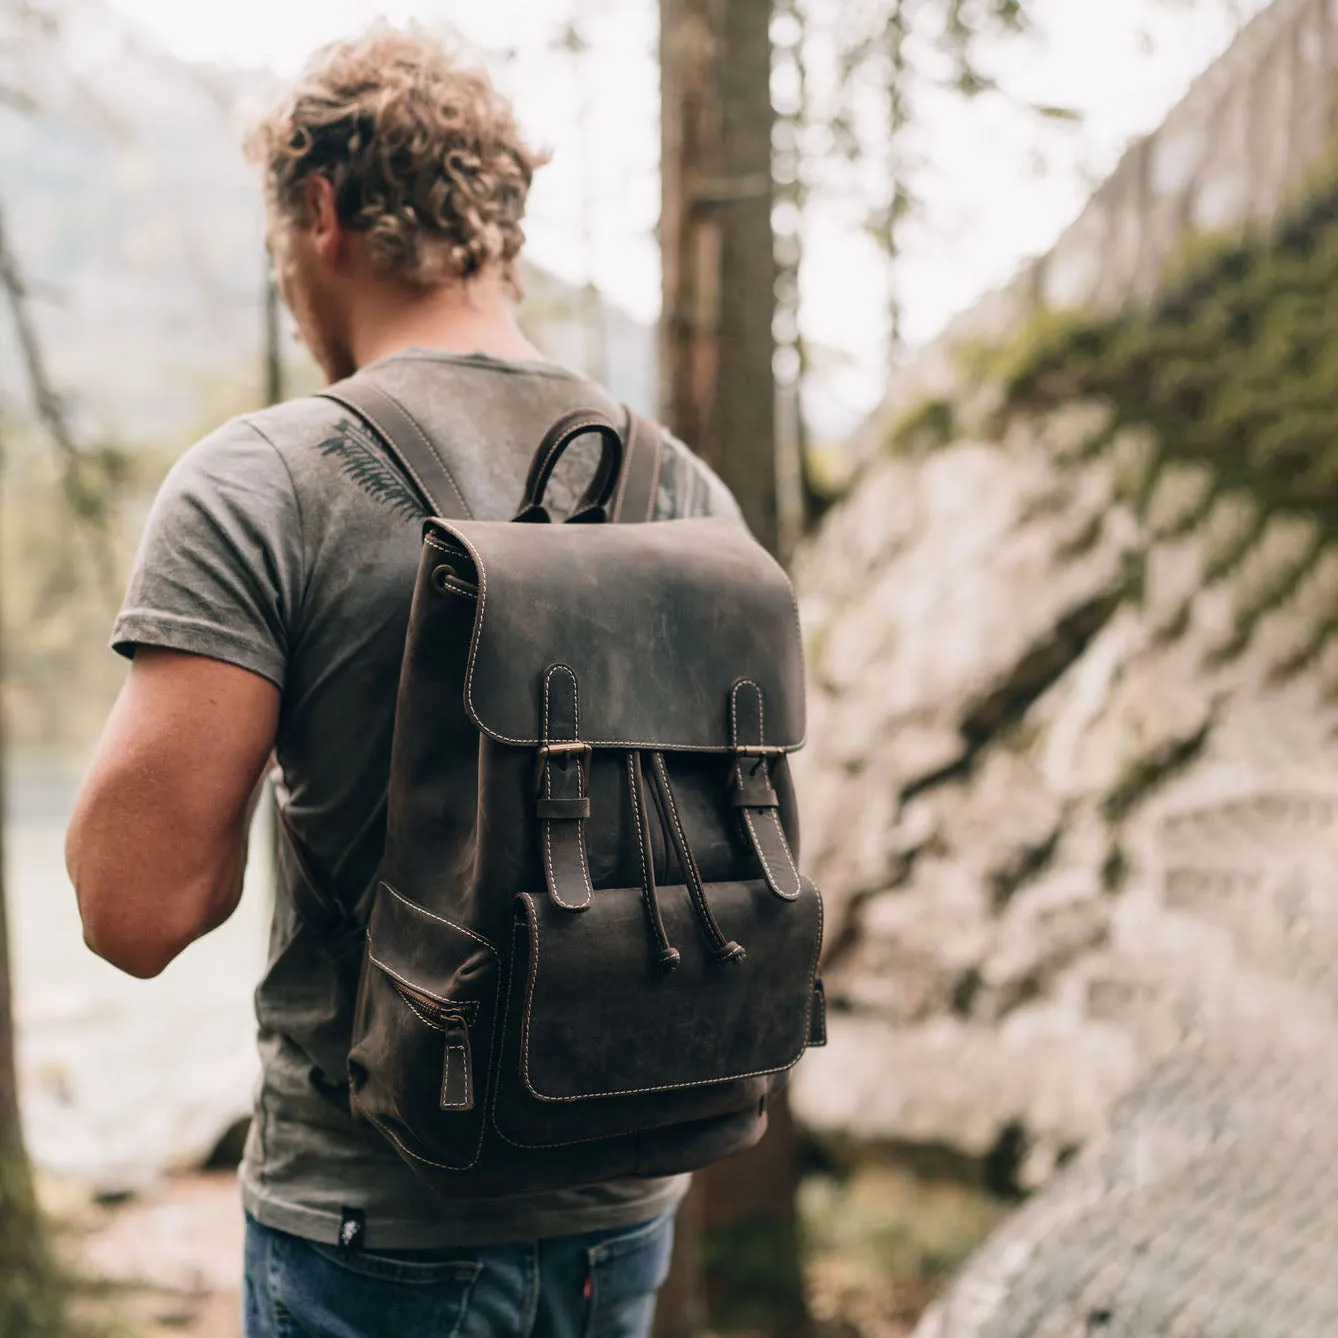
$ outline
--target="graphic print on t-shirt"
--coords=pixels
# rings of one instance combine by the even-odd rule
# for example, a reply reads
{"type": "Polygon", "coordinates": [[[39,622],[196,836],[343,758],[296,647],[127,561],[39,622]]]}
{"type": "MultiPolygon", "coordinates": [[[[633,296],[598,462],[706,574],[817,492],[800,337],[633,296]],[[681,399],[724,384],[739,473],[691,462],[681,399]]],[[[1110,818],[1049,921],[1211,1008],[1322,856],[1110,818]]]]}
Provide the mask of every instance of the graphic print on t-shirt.
{"type": "Polygon", "coordinates": [[[423,515],[422,507],[411,489],[386,457],[384,448],[373,437],[364,425],[347,417],[337,424],[332,435],[319,443],[319,448],[324,455],[338,462],[342,470],[365,492],[407,518],[416,519],[423,515]]]}

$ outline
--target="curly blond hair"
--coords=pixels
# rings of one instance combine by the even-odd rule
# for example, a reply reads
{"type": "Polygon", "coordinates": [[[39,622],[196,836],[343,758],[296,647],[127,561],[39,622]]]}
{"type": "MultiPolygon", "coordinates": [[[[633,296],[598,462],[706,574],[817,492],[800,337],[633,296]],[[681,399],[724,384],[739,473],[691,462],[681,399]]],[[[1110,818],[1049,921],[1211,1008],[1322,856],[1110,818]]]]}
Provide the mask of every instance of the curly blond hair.
{"type": "Polygon", "coordinates": [[[246,134],[247,157],[262,168],[268,201],[280,219],[302,226],[309,224],[305,195],[307,178],[317,172],[331,181],[340,222],[363,233],[376,271],[422,289],[470,279],[492,266],[518,294],[517,260],[525,239],[522,223],[533,173],[549,159],[523,142],[512,109],[481,69],[462,66],[441,42],[420,27],[401,31],[380,23],[360,38],[334,43],[317,51],[289,95],[246,134]]]}

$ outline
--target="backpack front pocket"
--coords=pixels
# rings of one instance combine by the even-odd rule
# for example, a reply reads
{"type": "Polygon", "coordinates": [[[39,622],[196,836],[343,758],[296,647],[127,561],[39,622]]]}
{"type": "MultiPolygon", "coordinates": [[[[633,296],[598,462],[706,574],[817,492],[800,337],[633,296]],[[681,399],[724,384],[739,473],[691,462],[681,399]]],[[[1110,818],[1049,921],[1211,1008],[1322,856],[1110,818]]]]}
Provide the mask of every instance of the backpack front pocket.
{"type": "Polygon", "coordinates": [[[667,969],[657,960],[647,936],[642,888],[597,891],[588,910],[576,916],[563,911],[546,896],[521,895],[517,901],[494,1117],[499,1133],[520,1146],[562,1145],[721,1117],[757,1108],[774,1075],[793,1067],[808,1046],[815,973],[821,941],[821,902],[810,883],[794,904],[776,899],[761,879],[708,886],[720,927],[745,948],[741,957],[722,961],[701,929],[687,887],[659,888],[664,927],[678,951],[676,967],[667,969]]]}
{"type": "Polygon", "coordinates": [[[360,991],[349,1070],[353,1107],[412,1159],[436,1169],[465,1170],[477,1163],[483,1141],[488,1075],[500,984],[498,953],[492,944],[465,927],[415,904],[384,882],[378,888],[368,932],[367,958],[360,991]]]}

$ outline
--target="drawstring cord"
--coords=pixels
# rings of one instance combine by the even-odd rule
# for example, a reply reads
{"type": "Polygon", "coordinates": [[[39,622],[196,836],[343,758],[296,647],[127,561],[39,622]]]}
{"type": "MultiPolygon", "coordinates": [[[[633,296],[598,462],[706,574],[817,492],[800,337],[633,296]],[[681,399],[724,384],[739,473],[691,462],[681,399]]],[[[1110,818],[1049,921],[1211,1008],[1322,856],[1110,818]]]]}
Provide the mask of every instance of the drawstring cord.
{"type": "Polygon", "coordinates": [[[696,918],[708,941],[716,959],[722,961],[743,961],[747,951],[737,942],[726,939],[708,902],[699,868],[686,837],[663,755],[659,751],[651,754],[653,775],[663,816],[689,891],[696,918]]]}
{"type": "Polygon", "coordinates": [[[629,751],[627,755],[628,781],[637,833],[642,872],[643,903],[650,929],[658,951],[657,963],[665,970],[674,970],[681,962],[681,954],[669,941],[662,915],[655,881],[653,848],[651,844],[651,831],[645,796],[644,781],[640,751],[629,751]]]}

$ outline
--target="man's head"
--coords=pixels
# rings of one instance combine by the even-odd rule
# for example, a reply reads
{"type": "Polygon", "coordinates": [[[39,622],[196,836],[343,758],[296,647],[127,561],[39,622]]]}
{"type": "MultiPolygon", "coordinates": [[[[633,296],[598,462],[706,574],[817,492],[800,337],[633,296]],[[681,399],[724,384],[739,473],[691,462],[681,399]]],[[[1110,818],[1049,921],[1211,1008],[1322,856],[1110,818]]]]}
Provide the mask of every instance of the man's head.
{"type": "Polygon", "coordinates": [[[292,92],[247,135],[247,154],[264,172],[269,238],[281,292],[315,358],[333,379],[353,372],[352,314],[371,291],[413,299],[445,288],[466,289],[482,281],[496,281],[517,292],[517,262],[524,240],[522,222],[533,173],[546,159],[523,143],[511,108],[480,69],[461,67],[440,42],[421,31],[400,32],[380,25],[363,37],[319,50],[292,92]]]}

